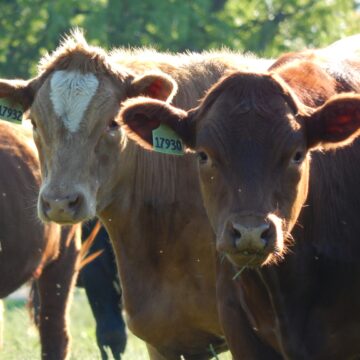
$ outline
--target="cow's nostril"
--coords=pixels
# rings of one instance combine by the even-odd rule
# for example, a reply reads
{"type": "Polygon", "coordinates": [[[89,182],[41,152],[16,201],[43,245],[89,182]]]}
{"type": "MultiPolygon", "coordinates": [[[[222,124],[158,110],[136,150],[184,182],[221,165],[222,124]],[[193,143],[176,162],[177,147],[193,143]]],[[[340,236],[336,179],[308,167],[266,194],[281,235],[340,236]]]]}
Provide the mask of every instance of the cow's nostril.
{"type": "Polygon", "coordinates": [[[43,197],[42,196],[41,200],[43,211],[46,213],[50,210],[51,206],[49,202],[50,201],[48,201],[43,197]]]}
{"type": "Polygon", "coordinates": [[[80,195],[74,195],[72,199],[71,200],[70,199],[68,204],[70,209],[73,209],[79,206],[81,201],[81,199],[80,195]]]}
{"type": "Polygon", "coordinates": [[[236,239],[240,239],[241,237],[241,232],[237,229],[234,227],[232,227],[232,237],[236,239]]]}
{"type": "Polygon", "coordinates": [[[269,243],[274,238],[276,231],[274,224],[271,222],[270,222],[267,227],[261,234],[261,238],[264,242],[266,247],[269,243]]]}
{"type": "Polygon", "coordinates": [[[261,233],[261,239],[265,242],[265,246],[267,245],[270,237],[270,228],[265,230],[261,233]]]}

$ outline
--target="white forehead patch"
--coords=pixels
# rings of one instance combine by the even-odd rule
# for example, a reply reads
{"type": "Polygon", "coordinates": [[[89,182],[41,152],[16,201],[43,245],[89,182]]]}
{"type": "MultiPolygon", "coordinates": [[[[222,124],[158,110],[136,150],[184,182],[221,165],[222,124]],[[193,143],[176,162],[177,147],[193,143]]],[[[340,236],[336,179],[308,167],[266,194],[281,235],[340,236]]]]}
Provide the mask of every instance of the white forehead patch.
{"type": "Polygon", "coordinates": [[[53,73],[50,83],[51,87],[50,94],[50,98],[52,102],[55,113],[63,122],[66,128],[71,132],[76,132],[79,128],[81,122],[83,118],[84,114],[98,87],[99,82],[95,75],[91,74],[83,74],[77,71],[64,71],[60,70],[53,73]]]}

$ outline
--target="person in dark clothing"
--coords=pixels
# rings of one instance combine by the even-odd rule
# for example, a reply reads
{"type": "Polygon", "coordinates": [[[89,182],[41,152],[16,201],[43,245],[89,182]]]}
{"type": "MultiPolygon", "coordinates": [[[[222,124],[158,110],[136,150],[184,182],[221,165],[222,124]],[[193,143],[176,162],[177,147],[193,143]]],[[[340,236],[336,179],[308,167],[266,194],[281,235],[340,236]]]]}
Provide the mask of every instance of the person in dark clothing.
{"type": "MultiPolygon", "coordinates": [[[[79,275],[78,285],[84,287],[93,314],[96,321],[96,334],[97,342],[103,360],[109,359],[105,348],[109,347],[115,360],[121,359],[121,354],[124,352],[127,340],[126,329],[121,310],[121,289],[116,266],[115,259],[109,237],[104,227],[101,227],[88,253],[88,257],[101,250],[101,254],[82,268],[79,275]]],[[[94,220],[83,225],[82,241],[87,239],[95,225],[97,220],[94,220]]]]}

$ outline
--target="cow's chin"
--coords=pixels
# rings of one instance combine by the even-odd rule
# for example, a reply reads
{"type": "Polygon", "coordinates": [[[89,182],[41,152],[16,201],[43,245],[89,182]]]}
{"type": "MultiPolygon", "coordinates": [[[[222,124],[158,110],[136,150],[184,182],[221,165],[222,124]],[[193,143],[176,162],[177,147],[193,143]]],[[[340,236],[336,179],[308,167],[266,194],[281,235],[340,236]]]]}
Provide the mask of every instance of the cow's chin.
{"type": "Polygon", "coordinates": [[[226,256],[229,261],[239,270],[240,270],[245,267],[246,268],[257,268],[267,264],[272,256],[272,254],[253,254],[245,255],[241,253],[227,253],[226,256]]]}
{"type": "Polygon", "coordinates": [[[45,223],[54,222],[60,225],[73,225],[82,222],[90,220],[96,216],[95,208],[91,208],[88,206],[82,206],[78,211],[74,212],[59,212],[55,214],[47,214],[44,210],[40,203],[38,204],[37,210],[38,216],[41,221],[45,223]]]}
{"type": "Polygon", "coordinates": [[[40,210],[40,212],[38,209],[38,216],[42,222],[46,223],[50,222],[54,222],[60,225],[73,225],[82,222],[87,221],[95,217],[95,213],[87,213],[77,214],[72,216],[62,215],[63,216],[50,217],[45,214],[40,210]]]}
{"type": "Polygon", "coordinates": [[[286,251],[284,245],[282,236],[280,236],[276,239],[275,244],[272,244],[266,247],[263,251],[255,253],[235,252],[225,252],[227,259],[238,269],[245,268],[258,268],[264,266],[269,266],[276,265],[284,259],[284,255],[286,251]]]}

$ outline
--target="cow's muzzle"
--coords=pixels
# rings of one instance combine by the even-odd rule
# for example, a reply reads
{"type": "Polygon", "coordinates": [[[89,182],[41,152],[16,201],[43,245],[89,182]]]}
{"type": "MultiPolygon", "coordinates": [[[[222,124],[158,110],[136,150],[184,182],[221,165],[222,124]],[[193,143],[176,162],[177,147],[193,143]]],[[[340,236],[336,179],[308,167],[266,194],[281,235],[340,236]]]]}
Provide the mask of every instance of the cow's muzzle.
{"type": "Polygon", "coordinates": [[[217,250],[221,253],[225,253],[230,261],[237,266],[259,266],[266,262],[268,258],[272,253],[277,251],[279,247],[278,241],[281,237],[281,226],[279,227],[280,220],[275,215],[267,216],[250,215],[244,216],[231,215],[227,220],[222,234],[217,240],[217,250]]]}
{"type": "Polygon", "coordinates": [[[38,214],[41,220],[46,221],[53,221],[62,224],[74,224],[94,216],[94,214],[90,214],[90,210],[88,207],[85,195],[79,191],[60,195],[46,191],[42,191],[39,196],[38,207],[38,214]]]}

